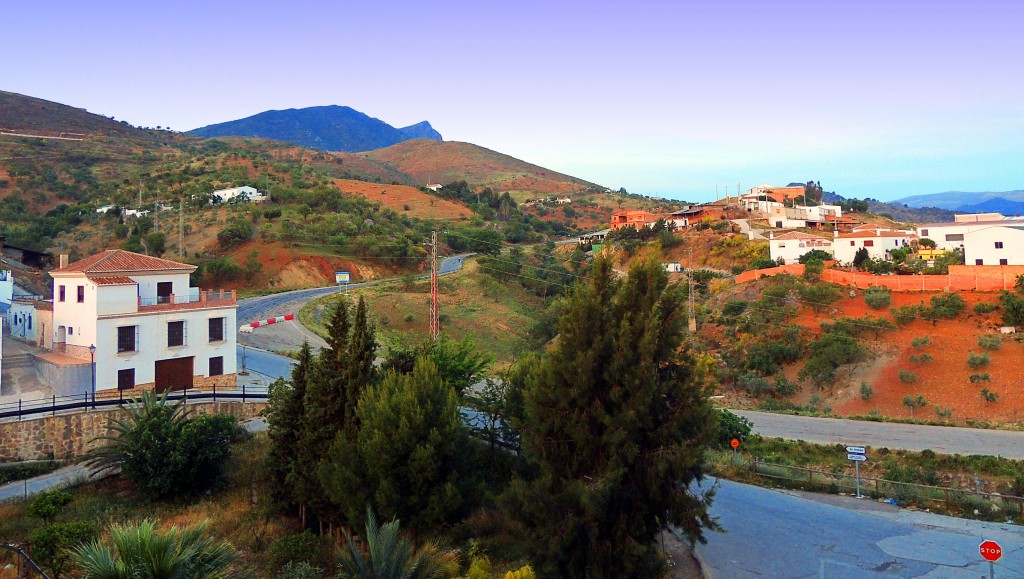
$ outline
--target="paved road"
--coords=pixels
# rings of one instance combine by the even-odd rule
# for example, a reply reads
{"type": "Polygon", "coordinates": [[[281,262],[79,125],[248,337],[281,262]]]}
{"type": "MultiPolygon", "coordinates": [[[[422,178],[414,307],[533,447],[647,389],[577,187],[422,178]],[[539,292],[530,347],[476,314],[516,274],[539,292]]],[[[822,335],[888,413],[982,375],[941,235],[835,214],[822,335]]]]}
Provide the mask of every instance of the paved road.
{"type": "Polygon", "coordinates": [[[837,443],[895,448],[917,451],[927,449],[946,454],[971,454],[992,455],[1024,460],[1024,432],[877,422],[800,416],[748,411],[734,410],[733,412],[754,422],[754,432],[766,436],[829,444],[837,443]]]}
{"type": "MultiPolygon", "coordinates": [[[[293,359],[266,351],[250,348],[245,348],[246,368],[250,373],[256,373],[265,377],[267,385],[280,377],[288,379],[291,375],[292,368],[297,362],[293,359]]],[[[238,346],[237,351],[237,367],[241,370],[243,346],[238,346]]]]}
{"type": "Polygon", "coordinates": [[[996,578],[1024,577],[1024,528],[1010,524],[990,523],[953,518],[923,512],[902,510],[872,501],[828,495],[805,495],[766,489],[722,480],[711,510],[727,533],[708,533],[708,544],[697,549],[715,579],[778,578],[804,578],[921,577],[950,579],[987,577],[988,564],[979,557],[978,547],[983,539],[997,540],[1004,550],[1003,559],[996,565],[996,578]]]}
{"type": "MultiPolygon", "coordinates": [[[[746,235],[749,237],[752,230],[748,219],[736,219],[730,221],[737,225],[740,229],[741,234],[746,235]]],[[[753,230],[753,235],[750,239],[757,239],[764,240],[768,238],[757,230],[753,230]]]]}
{"type": "MultiPolygon", "coordinates": [[[[242,324],[266,318],[272,315],[282,315],[286,313],[296,313],[291,311],[286,312],[281,309],[287,304],[290,309],[297,309],[295,304],[301,305],[317,297],[345,290],[346,286],[338,286],[295,290],[269,295],[242,299],[238,301],[237,317],[238,324],[242,324]]],[[[460,270],[464,259],[475,254],[462,254],[444,259],[438,269],[439,274],[447,274],[460,270]]],[[[347,285],[349,289],[371,286],[396,281],[392,279],[383,279],[347,285]]],[[[428,278],[429,274],[415,276],[419,279],[428,278]]]]}

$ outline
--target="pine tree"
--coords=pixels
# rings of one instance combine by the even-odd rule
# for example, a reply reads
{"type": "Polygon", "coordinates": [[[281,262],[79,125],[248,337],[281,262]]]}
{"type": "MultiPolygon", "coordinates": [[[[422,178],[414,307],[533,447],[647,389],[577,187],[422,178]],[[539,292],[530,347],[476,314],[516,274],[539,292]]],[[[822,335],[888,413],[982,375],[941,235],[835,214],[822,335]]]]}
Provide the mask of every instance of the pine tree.
{"type": "Polygon", "coordinates": [[[268,433],[271,444],[266,463],[270,477],[271,496],[276,504],[294,504],[295,498],[291,490],[298,475],[298,454],[302,432],[305,397],[309,382],[314,371],[314,361],[309,343],[305,341],[299,353],[298,363],[293,367],[290,382],[278,379],[271,387],[267,415],[268,433]]]}
{"type": "Polygon", "coordinates": [[[457,396],[452,388],[443,381],[432,361],[421,358],[411,374],[402,375],[390,371],[378,386],[368,389],[363,395],[357,409],[358,432],[354,438],[339,436],[333,444],[320,472],[324,491],[352,523],[359,522],[369,503],[386,518],[399,518],[415,527],[430,527],[452,521],[455,515],[461,513],[464,491],[460,488],[468,477],[462,476],[466,437],[459,413],[457,396]]]}
{"type": "Polygon", "coordinates": [[[356,409],[362,392],[374,381],[374,368],[373,363],[376,349],[375,334],[374,328],[368,319],[368,309],[364,298],[360,297],[356,310],[355,318],[351,338],[349,342],[348,365],[346,372],[345,417],[346,432],[353,436],[357,427],[356,416],[356,409]]]}
{"type": "Polygon", "coordinates": [[[658,263],[650,260],[634,267],[625,283],[616,280],[609,260],[597,260],[587,285],[574,289],[561,320],[557,345],[539,367],[525,394],[526,417],[522,437],[525,454],[538,464],[540,475],[532,481],[516,481],[504,500],[512,516],[522,521],[531,553],[546,574],[563,577],[607,577],[660,576],[662,563],[653,543],[666,524],[677,525],[692,540],[702,540],[702,529],[714,526],[706,511],[709,495],[694,494],[689,485],[701,477],[704,454],[714,427],[714,414],[692,358],[682,348],[686,321],[682,288],[667,285],[667,275],[658,263]]]}

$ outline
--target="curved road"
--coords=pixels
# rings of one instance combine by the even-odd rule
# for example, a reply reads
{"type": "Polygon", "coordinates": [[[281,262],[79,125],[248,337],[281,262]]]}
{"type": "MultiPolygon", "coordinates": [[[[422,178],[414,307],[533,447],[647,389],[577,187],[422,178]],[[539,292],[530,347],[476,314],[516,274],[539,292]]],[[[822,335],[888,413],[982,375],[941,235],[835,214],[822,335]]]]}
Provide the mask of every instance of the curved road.
{"type": "Polygon", "coordinates": [[[908,511],[869,500],[838,496],[784,492],[721,480],[710,512],[725,529],[725,533],[707,533],[708,543],[696,549],[714,578],[817,578],[912,577],[975,579],[988,576],[988,565],[979,555],[978,548],[983,539],[996,540],[1003,549],[1003,558],[995,565],[995,576],[1001,578],[1024,577],[1024,528],[1011,524],[965,520],[918,511],[908,511]]]}
{"type": "Polygon", "coordinates": [[[828,444],[838,443],[879,448],[883,447],[919,451],[927,449],[944,454],[990,455],[1016,459],[1024,459],[1024,432],[880,422],[800,416],[740,410],[730,410],[754,423],[754,432],[765,436],[828,444]]]}
{"type": "MultiPolygon", "coordinates": [[[[269,317],[270,312],[279,313],[283,306],[295,302],[304,304],[314,298],[348,289],[366,287],[398,281],[394,279],[382,279],[358,283],[317,288],[295,290],[263,296],[242,299],[238,301],[237,322],[242,324],[269,317]]],[[[438,269],[438,273],[442,275],[455,272],[461,269],[464,259],[475,254],[470,253],[444,258],[438,269]]],[[[414,276],[418,279],[428,278],[429,274],[414,276]]]]}

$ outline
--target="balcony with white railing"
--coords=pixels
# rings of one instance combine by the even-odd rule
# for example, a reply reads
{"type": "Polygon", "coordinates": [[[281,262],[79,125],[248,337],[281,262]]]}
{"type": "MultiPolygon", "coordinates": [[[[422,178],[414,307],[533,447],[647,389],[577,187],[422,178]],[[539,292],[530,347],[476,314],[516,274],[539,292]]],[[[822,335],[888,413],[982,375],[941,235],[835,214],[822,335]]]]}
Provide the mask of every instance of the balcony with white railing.
{"type": "Polygon", "coordinates": [[[219,307],[228,307],[237,305],[237,296],[235,291],[229,290],[201,290],[197,288],[190,288],[191,292],[187,295],[177,295],[142,297],[138,297],[138,312],[144,312],[165,311],[219,307]]]}

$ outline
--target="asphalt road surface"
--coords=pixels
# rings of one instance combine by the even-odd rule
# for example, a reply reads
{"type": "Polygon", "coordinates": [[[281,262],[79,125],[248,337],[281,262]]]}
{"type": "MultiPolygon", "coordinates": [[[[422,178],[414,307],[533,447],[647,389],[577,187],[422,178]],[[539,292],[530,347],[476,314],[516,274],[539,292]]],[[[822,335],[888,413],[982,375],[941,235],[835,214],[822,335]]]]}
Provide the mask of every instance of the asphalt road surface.
{"type": "Polygon", "coordinates": [[[883,447],[919,451],[927,449],[944,454],[990,455],[1016,459],[1024,459],[1024,432],[877,422],[800,416],[737,410],[733,412],[754,422],[754,432],[766,436],[829,444],[838,443],[879,448],[883,447]]]}
{"type": "MultiPolygon", "coordinates": [[[[287,304],[289,309],[294,309],[315,298],[347,289],[366,287],[395,281],[391,279],[385,279],[351,284],[289,291],[270,295],[242,299],[238,301],[237,320],[240,325],[278,315],[296,312],[292,311],[282,311],[287,304]]],[[[474,254],[463,254],[443,259],[438,269],[439,274],[445,274],[457,271],[462,268],[463,260],[474,254]]],[[[420,279],[429,277],[429,274],[415,276],[420,279]]]]}
{"type": "MultiPolygon", "coordinates": [[[[280,377],[290,378],[292,368],[297,362],[293,359],[269,352],[251,348],[245,348],[246,367],[247,371],[260,374],[265,377],[268,384],[280,377]]],[[[240,345],[237,349],[237,366],[240,370],[242,366],[242,353],[243,349],[240,345]]]]}
{"type": "Polygon", "coordinates": [[[978,547],[983,540],[995,540],[1003,548],[1003,557],[995,566],[995,576],[999,578],[1024,577],[1024,528],[1011,524],[964,520],[917,511],[909,511],[865,499],[827,495],[810,495],[772,490],[722,480],[710,512],[725,529],[726,533],[707,533],[708,544],[698,547],[699,554],[715,579],[777,578],[813,578],[914,577],[951,579],[988,577],[989,564],[980,557],[978,547]]]}

